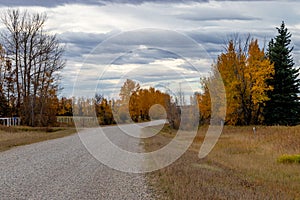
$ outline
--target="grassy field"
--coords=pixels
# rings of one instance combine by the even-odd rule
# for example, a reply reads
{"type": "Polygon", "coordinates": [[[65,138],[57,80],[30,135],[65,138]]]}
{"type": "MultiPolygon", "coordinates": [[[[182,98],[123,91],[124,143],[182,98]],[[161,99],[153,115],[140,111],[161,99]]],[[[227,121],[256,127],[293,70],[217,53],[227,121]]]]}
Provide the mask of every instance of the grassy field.
{"type": "MultiPolygon", "coordinates": [[[[300,126],[296,127],[258,127],[255,136],[252,131],[252,127],[225,127],[220,139],[211,153],[204,159],[198,159],[198,152],[204,138],[207,127],[201,127],[193,143],[188,151],[179,159],[171,165],[163,169],[147,174],[149,184],[153,187],[167,199],[300,199],[300,163],[283,164],[278,162],[278,158],[284,154],[300,154],[300,126]]],[[[145,139],[144,143],[146,151],[152,151],[160,148],[168,143],[177,132],[165,127],[161,133],[149,139],[145,139]]]]}
{"type": "Polygon", "coordinates": [[[24,145],[38,142],[67,136],[75,133],[77,129],[73,128],[44,128],[22,127],[10,127],[0,126],[0,152],[4,151],[16,146],[24,145]]]}

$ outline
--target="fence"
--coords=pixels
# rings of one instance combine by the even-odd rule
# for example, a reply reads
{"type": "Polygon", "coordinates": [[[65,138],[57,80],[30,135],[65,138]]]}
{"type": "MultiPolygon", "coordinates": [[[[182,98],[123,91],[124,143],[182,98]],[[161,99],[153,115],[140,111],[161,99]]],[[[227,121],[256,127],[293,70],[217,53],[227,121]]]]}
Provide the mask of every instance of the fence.
{"type": "Polygon", "coordinates": [[[76,116],[75,117],[69,116],[57,116],[57,122],[61,124],[64,124],[70,126],[74,126],[75,122],[77,127],[93,127],[98,126],[98,119],[94,117],[90,117],[76,116]]]}
{"type": "Polygon", "coordinates": [[[11,118],[7,117],[3,117],[5,118],[0,118],[0,124],[8,126],[19,126],[21,124],[21,120],[20,117],[9,117],[11,118]]]}

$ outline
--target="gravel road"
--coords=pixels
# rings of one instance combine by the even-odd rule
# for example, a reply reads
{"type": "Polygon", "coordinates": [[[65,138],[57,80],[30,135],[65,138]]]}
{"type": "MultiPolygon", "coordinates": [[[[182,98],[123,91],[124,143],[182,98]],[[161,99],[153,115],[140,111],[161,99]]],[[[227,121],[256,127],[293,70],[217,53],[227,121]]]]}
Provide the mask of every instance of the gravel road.
{"type": "MultiPolygon", "coordinates": [[[[159,199],[149,187],[146,182],[145,175],[141,174],[126,173],[114,170],[102,164],[89,153],[81,141],[79,135],[76,134],[71,136],[19,147],[0,153],[0,199],[97,199],[159,199]]],[[[113,126],[104,128],[109,135],[111,141],[124,149],[137,152],[141,152],[143,148],[139,145],[140,139],[129,136],[122,133],[122,127],[113,126]]],[[[130,127],[126,126],[125,128],[129,128],[132,134],[139,135],[141,128],[149,125],[149,123],[143,123],[138,126],[130,127]]],[[[97,129],[87,129],[83,131],[85,135],[92,134],[97,129]]]]}

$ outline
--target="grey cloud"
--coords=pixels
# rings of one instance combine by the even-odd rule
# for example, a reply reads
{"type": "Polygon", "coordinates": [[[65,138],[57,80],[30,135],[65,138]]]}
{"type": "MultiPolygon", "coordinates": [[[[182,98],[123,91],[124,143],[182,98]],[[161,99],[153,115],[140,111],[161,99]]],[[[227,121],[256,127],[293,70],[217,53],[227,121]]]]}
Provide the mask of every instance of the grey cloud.
{"type": "Polygon", "coordinates": [[[121,34],[116,37],[112,37],[111,40],[105,41],[99,49],[95,49],[94,53],[98,55],[107,52],[111,52],[118,53],[116,52],[124,53],[129,51],[127,50],[133,50],[137,49],[141,46],[145,46],[150,49],[155,49],[160,50],[159,53],[164,53],[170,57],[174,57],[174,55],[191,57],[196,56],[198,57],[202,55],[200,54],[207,53],[202,49],[197,48],[198,44],[189,37],[183,34],[178,33],[174,31],[163,30],[151,29],[144,29],[142,30],[125,32],[121,34]]]}
{"type": "Polygon", "coordinates": [[[76,57],[82,59],[85,54],[87,57],[87,63],[98,64],[130,64],[145,64],[158,59],[167,58],[178,58],[181,54],[188,57],[195,56],[199,56],[199,51],[195,53],[195,47],[197,44],[192,42],[191,39],[184,36],[179,36],[173,32],[157,30],[141,30],[143,31],[131,32],[126,32],[106,40],[105,39],[110,37],[110,34],[98,34],[76,33],[69,32],[60,35],[61,41],[67,45],[67,56],[73,59],[76,57]],[[142,45],[148,50],[140,49],[142,45]],[[189,41],[189,44],[186,42],[189,41]]]}
{"type": "Polygon", "coordinates": [[[131,51],[115,60],[115,61],[112,63],[116,65],[131,64],[148,64],[155,61],[156,60],[160,59],[173,58],[173,59],[178,58],[178,56],[171,52],[165,51],[159,49],[151,48],[147,48],[143,49],[138,49],[131,51]]]}
{"type": "Polygon", "coordinates": [[[194,31],[186,32],[186,34],[200,44],[207,43],[220,44],[224,42],[224,33],[212,32],[201,32],[196,30],[192,30],[194,31]]]}
{"type": "Polygon", "coordinates": [[[67,4],[80,4],[89,5],[102,6],[108,4],[132,4],[137,5],[149,2],[158,3],[182,3],[197,2],[201,3],[206,2],[210,2],[207,0],[166,0],[165,1],[159,0],[9,0],[11,1],[4,0],[0,0],[0,6],[8,6],[12,7],[19,6],[35,6],[50,7],[54,7],[67,4]]]}
{"type": "MultiPolygon", "coordinates": [[[[179,66],[181,67],[181,68],[191,72],[199,72],[197,71],[204,72],[208,72],[209,70],[210,65],[209,67],[207,66],[203,66],[197,67],[197,69],[192,65],[189,63],[185,63],[179,66]]],[[[211,62],[210,64],[212,64],[211,62]]]]}
{"type": "Polygon", "coordinates": [[[276,35],[276,31],[273,27],[274,30],[267,28],[268,29],[258,31],[254,30],[242,30],[238,32],[234,33],[230,32],[219,32],[215,31],[209,32],[205,32],[197,30],[186,32],[187,35],[193,39],[198,43],[204,47],[209,54],[210,55],[215,59],[219,53],[223,51],[225,46],[226,46],[228,41],[238,36],[242,41],[245,41],[249,34],[252,39],[258,39],[259,43],[261,47],[266,47],[271,38],[272,38],[276,35]]]}
{"type": "Polygon", "coordinates": [[[0,6],[16,7],[23,6],[28,7],[32,6],[51,7],[55,7],[67,4],[83,4],[90,5],[101,6],[105,5],[100,1],[96,0],[0,0],[0,6]]]}
{"type": "Polygon", "coordinates": [[[67,60],[82,62],[86,59],[86,62],[93,64],[113,64],[117,65],[130,64],[147,64],[156,60],[167,59],[174,59],[179,58],[183,55],[188,58],[201,56],[201,52],[195,50],[196,43],[192,45],[186,43],[186,40],[190,40],[189,37],[193,38],[197,42],[203,46],[208,53],[219,51],[219,44],[221,40],[211,34],[202,34],[198,35],[196,31],[190,34],[186,34],[187,36],[182,35],[183,39],[175,34],[166,34],[169,32],[163,32],[160,38],[157,33],[157,32],[148,31],[143,31],[140,33],[118,35],[107,41],[105,40],[115,34],[112,32],[105,34],[74,32],[66,32],[58,35],[59,40],[66,45],[66,51],[65,55],[67,60]],[[141,45],[146,45],[141,49],[140,50],[141,45]],[[141,35],[147,35],[146,37],[142,37],[141,35]],[[180,53],[184,51],[184,55],[180,53]],[[101,62],[106,60],[106,63],[101,62]],[[208,44],[210,42],[213,44],[208,44]]]}
{"type": "MultiPolygon", "coordinates": [[[[206,3],[210,1],[211,0],[163,0],[165,1],[159,0],[8,0],[0,0],[0,6],[16,7],[23,6],[27,7],[32,6],[53,7],[55,7],[67,4],[81,4],[86,5],[103,6],[107,4],[128,4],[139,5],[145,3],[157,3],[166,4],[173,3],[171,4],[180,3],[190,3],[194,2],[199,3],[206,3]]],[[[220,1],[229,1],[227,0],[217,0],[220,1]]],[[[235,0],[229,0],[232,1],[237,1],[235,0]]],[[[244,1],[248,1],[246,0],[241,0],[244,1]]],[[[269,0],[265,0],[263,1],[267,1],[269,0]]],[[[258,1],[260,0],[255,0],[258,1]]]]}
{"type": "Polygon", "coordinates": [[[292,45],[294,46],[294,50],[298,52],[300,52],[300,37],[293,37],[293,34],[291,39],[292,41],[292,45]]]}
{"type": "MultiPolygon", "coordinates": [[[[151,31],[149,32],[136,33],[133,38],[131,33],[130,35],[125,34],[107,43],[103,42],[106,38],[110,37],[110,33],[106,34],[84,33],[76,33],[68,32],[58,35],[63,43],[67,44],[67,59],[80,62],[84,61],[85,55],[92,54],[84,62],[98,65],[103,64],[102,61],[112,61],[109,63],[103,63],[106,64],[122,65],[127,64],[142,64],[140,65],[148,64],[156,60],[181,58],[180,53],[185,51],[184,58],[202,58],[198,51],[194,51],[192,47],[186,44],[185,41],[171,34],[166,35],[162,34],[161,38],[157,38],[157,34],[155,32],[151,37],[151,31]],[[160,48],[148,48],[147,45],[151,45],[151,43],[160,48]],[[138,39],[142,34],[150,34],[147,37],[138,39]],[[165,42],[171,51],[164,50],[165,42]],[[100,42],[100,47],[91,52],[100,42]],[[140,45],[146,45],[141,49],[139,49],[140,45]],[[167,36],[169,41],[164,41],[167,36]]],[[[229,33],[201,32],[196,30],[186,33],[187,37],[190,37],[200,44],[212,59],[216,59],[219,54],[222,51],[229,33]]],[[[260,45],[265,37],[267,43],[270,38],[266,38],[265,33],[257,34],[257,33],[252,36],[260,39],[260,45]]],[[[192,70],[191,65],[186,64],[182,67],[188,70],[192,70]]],[[[240,33],[240,35],[246,35],[246,33],[240,33]]],[[[201,69],[202,71],[206,71],[206,69],[201,69]]]]}
{"type": "MultiPolygon", "coordinates": [[[[100,1],[106,4],[112,3],[121,4],[133,4],[137,5],[145,3],[150,3],[148,2],[155,3],[163,3],[161,4],[170,3],[190,3],[194,2],[199,3],[207,3],[211,1],[212,0],[102,0],[100,1]]],[[[248,0],[216,0],[219,1],[250,1],[248,0]]],[[[273,1],[271,0],[255,0],[258,1],[273,1]]]]}
{"type": "Polygon", "coordinates": [[[115,32],[111,32],[104,34],[93,33],[73,32],[65,32],[57,35],[60,42],[66,45],[66,53],[65,53],[67,58],[73,58],[71,59],[77,58],[81,58],[82,60],[82,56],[83,56],[90,53],[94,48],[106,39],[110,37],[115,32]]]}
{"type": "Polygon", "coordinates": [[[108,37],[109,37],[108,34],[87,33],[80,32],[67,32],[63,33],[58,35],[58,36],[62,42],[66,43],[70,43],[83,44],[90,46],[91,45],[96,45],[98,44],[108,37]]]}
{"type": "Polygon", "coordinates": [[[202,3],[209,2],[209,0],[163,0],[165,1],[159,0],[102,0],[102,2],[107,3],[111,3],[128,4],[141,4],[150,2],[155,3],[186,3],[195,2],[202,3]]]}
{"type": "Polygon", "coordinates": [[[194,21],[220,21],[229,20],[248,21],[257,20],[261,20],[260,18],[248,16],[244,16],[239,14],[226,13],[226,12],[220,10],[218,13],[218,15],[215,15],[215,13],[209,12],[202,13],[198,13],[194,15],[186,14],[182,14],[175,16],[177,17],[185,20],[194,21]]]}
{"type": "MultiPolygon", "coordinates": [[[[67,49],[66,54],[67,58],[78,58],[82,59],[82,56],[87,55],[90,53],[93,55],[88,61],[95,64],[100,64],[100,60],[110,60],[114,62],[112,63],[117,65],[126,64],[146,64],[158,59],[167,58],[178,58],[181,56],[175,53],[188,52],[190,53],[184,53],[190,57],[197,57],[201,56],[198,51],[192,51],[193,47],[187,44],[185,40],[193,39],[197,43],[201,45],[209,54],[213,55],[217,52],[222,51],[225,44],[226,39],[230,33],[206,32],[201,32],[197,30],[190,31],[185,33],[186,37],[183,39],[173,34],[162,33],[161,37],[159,37],[156,31],[151,36],[151,29],[149,32],[145,31],[140,33],[136,33],[133,38],[132,33],[119,36],[106,43],[104,40],[115,34],[112,33],[102,34],[74,32],[68,32],[58,35],[61,42],[67,45],[67,49]],[[147,49],[139,49],[140,45],[145,45],[147,49]],[[91,52],[97,45],[101,45],[92,52],[91,52]],[[141,35],[145,35],[149,35],[141,39],[141,35]],[[155,46],[157,48],[151,48],[151,46],[155,46]],[[169,50],[165,50],[166,47],[169,50]]],[[[253,37],[261,39],[267,38],[265,33],[260,34],[254,34],[253,37]]],[[[240,33],[240,35],[245,35],[249,33],[240,33]]]]}

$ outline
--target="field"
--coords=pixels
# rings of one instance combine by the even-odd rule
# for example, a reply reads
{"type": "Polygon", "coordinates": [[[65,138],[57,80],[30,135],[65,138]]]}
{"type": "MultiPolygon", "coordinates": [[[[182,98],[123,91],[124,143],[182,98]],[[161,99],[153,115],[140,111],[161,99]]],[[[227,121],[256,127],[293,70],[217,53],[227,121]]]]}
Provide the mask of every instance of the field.
{"type": "Polygon", "coordinates": [[[73,128],[44,128],[22,127],[10,127],[0,126],[0,152],[4,151],[16,146],[24,145],[38,142],[67,136],[75,133],[77,129],[73,128]]]}
{"type": "MultiPolygon", "coordinates": [[[[278,158],[284,154],[300,154],[300,126],[294,127],[258,127],[255,135],[253,134],[252,127],[228,127],[224,128],[223,132],[220,139],[210,154],[204,159],[198,159],[198,152],[204,138],[207,127],[201,127],[193,143],[187,152],[179,159],[171,165],[163,169],[147,174],[149,183],[166,199],[300,199],[300,163],[283,164],[278,162],[278,158]]],[[[145,140],[144,142],[146,151],[152,151],[160,148],[169,142],[176,133],[166,126],[161,132],[154,137],[145,140]]]]}

